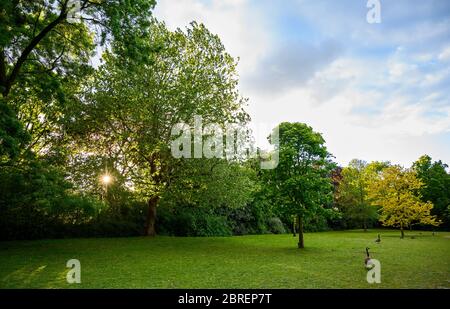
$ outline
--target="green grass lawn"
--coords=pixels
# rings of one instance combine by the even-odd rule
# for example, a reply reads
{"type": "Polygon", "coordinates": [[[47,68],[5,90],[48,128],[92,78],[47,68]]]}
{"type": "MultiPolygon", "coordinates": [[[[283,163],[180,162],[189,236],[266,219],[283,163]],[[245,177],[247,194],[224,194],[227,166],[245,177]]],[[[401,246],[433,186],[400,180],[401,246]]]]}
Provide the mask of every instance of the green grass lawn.
{"type": "Polygon", "coordinates": [[[404,240],[399,239],[399,231],[380,230],[367,232],[353,231],[310,233],[305,234],[306,249],[300,250],[296,248],[297,239],[290,235],[268,235],[198,238],[191,237],[121,238],[72,239],[28,241],[0,242],[0,288],[7,288],[450,288],[450,233],[438,233],[433,237],[430,232],[409,232],[404,240]],[[367,284],[364,262],[366,245],[371,248],[372,257],[381,261],[381,284],[367,284]],[[66,261],[73,258],[80,259],[82,284],[68,284],[65,279],[67,271],[66,261]],[[374,242],[377,233],[381,234],[381,245],[374,242]]]}

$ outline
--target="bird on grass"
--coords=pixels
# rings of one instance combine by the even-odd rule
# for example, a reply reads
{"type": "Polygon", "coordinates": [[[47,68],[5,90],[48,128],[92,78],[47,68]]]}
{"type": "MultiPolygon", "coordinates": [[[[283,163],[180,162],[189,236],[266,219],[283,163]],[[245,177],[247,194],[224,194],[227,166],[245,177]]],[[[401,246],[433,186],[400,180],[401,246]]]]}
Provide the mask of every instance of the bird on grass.
{"type": "Polygon", "coordinates": [[[364,261],[366,269],[370,270],[371,269],[375,266],[374,265],[370,257],[369,250],[371,248],[366,247],[366,256],[364,261]]]}
{"type": "Polygon", "coordinates": [[[376,240],[375,239],[375,243],[380,243],[381,242],[381,238],[379,233],[378,236],[376,240]]]}

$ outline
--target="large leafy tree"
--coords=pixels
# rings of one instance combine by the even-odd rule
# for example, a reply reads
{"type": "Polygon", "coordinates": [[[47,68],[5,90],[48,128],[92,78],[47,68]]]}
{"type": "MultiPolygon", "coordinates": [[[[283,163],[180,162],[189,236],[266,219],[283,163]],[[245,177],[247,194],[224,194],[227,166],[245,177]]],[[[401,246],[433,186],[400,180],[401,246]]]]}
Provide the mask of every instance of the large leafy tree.
{"type": "Polygon", "coordinates": [[[375,175],[365,162],[360,160],[355,159],[350,162],[348,166],[343,168],[341,174],[341,178],[338,185],[336,195],[336,200],[337,204],[348,220],[359,222],[366,232],[368,222],[377,218],[377,209],[372,205],[368,195],[368,184],[375,175]]]}
{"type": "Polygon", "coordinates": [[[302,123],[293,123],[283,122],[277,128],[279,136],[279,145],[275,145],[275,151],[279,151],[279,164],[274,170],[266,170],[267,184],[270,188],[271,194],[278,206],[284,209],[284,211],[297,216],[299,227],[299,235],[298,248],[304,248],[303,227],[306,218],[320,214],[323,215],[331,211],[323,206],[331,203],[333,190],[330,176],[332,171],[335,166],[331,160],[331,155],[325,146],[325,142],[321,134],[314,132],[312,128],[302,123]]]}
{"type": "Polygon", "coordinates": [[[432,202],[434,206],[432,212],[435,215],[448,227],[450,223],[450,219],[448,215],[448,208],[450,205],[450,174],[447,172],[448,166],[441,161],[437,161],[433,162],[431,157],[424,155],[417,160],[413,165],[413,169],[416,171],[418,177],[424,184],[420,191],[422,197],[422,201],[426,202],[428,201],[432,202]]]}
{"type": "MultiPolygon", "coordinates": [[[[35,205],[38,212],[47,212],[40,206],[63,207],[68,205],[50,197],[67,192],[64,170],[67,156],[77,147],[66,133],[67,124],[76,120],[73,116],[78,98],[81,81],[86,79],[94,72],[95,50],[112,50],[119,56],[129,62],[151,58],[156,49],[141,41],[149,32],[151,11],[155,3],[153,0],[124,1],[120,0],[35,0],[31,1],[17,0],[0,1],[0,159],[2,167],[2,185],[8,184],[12,189],[2,197],[3,206],[2,212],[13,208],[28,214],[35,205]],[[71,4],[79,3],[78,12],[72,11],[71,4]],[[31,178],[37,178],[36,182],[27,181],[31,178]],[[39,203],[30,202],[34,197],[39,203]]],[[[19,216],[9,216],[11,220],[20,221],[19,216]]],[[[31,219],[29,224],[39,223],[31,219]]]]}
{"type": "Polygon", "coordinates": [[[212,209],[215,208],[241,208],[252,199],[252,195],[257,188],[256,181],[256,176],[254,170],[247,166],[249,164],[241,164],[216,158],[210,159],[182,159],[176,161],[177,165],[170,176],[169,180],[170,182],[163,196],[164,204],[173,206],[182,205],[180,206],[200,207],[212,209]]]}
{"type": "Polygon", "coordinates": [[[420,192],[424,185],[422,181],[418,178],[416,173],[412,170],[405,169],[400,166],[394,165],[383,169],[378,178],[370,183],[369,192],[369,196],[375,204],[381,207],[380,221],[387,226],[399,227],[401,232],[401,238],[404,238],[404,229],[414,224],[439,225],[439,221],[430,213],[434,205],[430,202],[422,202],[420,192]]]}
{"type": "MultiPolygon", "coordinates": [[[[70,134],[81,136],[79,152],[83,155],[94,152],[111,160],[120,174],[125,175],[136,193],[147,199],[149,205],[146,227],[146,235],[155,235],[155,226],[156,206],[166,190],[172,183],[181,165],[178,159],[173,158],[170,151],[170,145],[173,138],[171,132],[175,125],[181,122],[192,124],[195,116],[203,116],[203,124],[216,123],[223,126],[226,122],[245,123],[249,117],[243,110],[244,101],[240,96],[237,90],[236,62],[226,51],[219,38],[208,31],[204,26],[193,23],[185,32],[178,30],[170,32],[163,23],[152,20],[151,30],[146,39],[148,46],[159,46],[159,51],[151,61],[144,59],[128,62],[113,51],[104,55],[104,63],[99,69],[95,77],[87,83],[85,94],[79,107],[77,121],[69,122],[70,134]],[[97,150],[92,150],[92,144],[97,150]]],[[[208,174],[214,172],[216,168],[224,165],[204,160],[209,165],[208,174]]],[[[190,171],[198,171],[202,168],[195,168],[190,171]]],[[[224,190],[227,186],[219,186],[224,190]]]]}
{"type": "Polygon", "coordinates": [[[153,0],[123,1],[119,0],[38,0],[32,1],[13,0],[0,2],[0,94],[5,102],[14,112],[31,138],[20,142],[19,147],[22,155],[31,150],[40,155],[58,155],[61,159],[68,150],[68,140],[64,130],[64,122],[71,118],[71,106],[76,97],[81,81],[93,73],[93,64],[98,61],[94,58],[96,50],[112,49],[124,59],[132,59],[151,58],[156,48],[147,49],[148,45],[141,42],[149,32],[151,11],[155,3],[153,0]],[[79,4],[74,9],[73,4],[79,4]]]}
{"type": "Polygon", "coordinates": [[[51,80],[59,79],[77,74],[81,67],[87,64],[94,46],[92,40],[95,36],[99,45],[109,44],[128,56],[140,56],[145,55],[141,41],[141,36],[148,34],[149,24],[149,17],[155,2],[151,0],[124,1],[120,0],[38,0],[30,1],[12,0],[1,2],[0,7],[1,16],[0,31],[0,91],[3,97],[8,97],[16,83],[27,82],[39,84],[44,83],[48,86],[54,86],[51,80]],[[79,5],[75,16],[73,7],[77,2],[79,5]]]}

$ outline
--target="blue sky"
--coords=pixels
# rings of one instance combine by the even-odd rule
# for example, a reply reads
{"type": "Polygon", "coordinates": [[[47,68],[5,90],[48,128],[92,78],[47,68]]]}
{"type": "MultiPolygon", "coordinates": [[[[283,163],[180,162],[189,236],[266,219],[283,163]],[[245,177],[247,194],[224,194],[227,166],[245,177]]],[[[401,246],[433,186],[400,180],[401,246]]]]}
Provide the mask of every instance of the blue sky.
{"type": "Polygon", "coordinates": [[[367,23],[367,0],[286,0],[282,1],[254,0],[159,0],[154,14],[172,29],[185,27],[193,20],[204,23],[210,30],[220,36],[230,54],[239,58],[240,92],[249,99],[248,109],[254,123],[275,124],[282,121],[298,121],[307,123],[324,136],[329,150],[340,164],[345,165],[354,157],[368,161],[386,160],[408,166],[423,153],[450,164],[450,1],[381,0],[381,24],[367,23]]]}

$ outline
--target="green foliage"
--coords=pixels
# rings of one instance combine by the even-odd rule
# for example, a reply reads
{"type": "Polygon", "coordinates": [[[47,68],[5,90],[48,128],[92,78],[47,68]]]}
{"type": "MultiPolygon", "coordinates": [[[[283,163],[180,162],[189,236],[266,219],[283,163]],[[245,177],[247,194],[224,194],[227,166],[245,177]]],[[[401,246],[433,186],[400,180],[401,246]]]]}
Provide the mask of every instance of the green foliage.
{"type": "Polygon", "coordinates": [[[191,159],[180,159],[171,176],[171,182],[164,193],[161,204],[174,206],[179,205],[209,208],[217,208],[221,207],[234,208],[242,208],[251,200],[256,188],[254,171],[244,166],[221,159],[203,159],[199,160],[191,159]]]}
{"type": "Polygon", "coordinates": [[[341,172],[341,177],[338,183],[335,195],[336,205],[343,214],[343,220],[346,221],[347,226],[356,227],[354,226],[362,227],[365,229],[377,219],[377,209],[371,202],[368,196],[369,183],[375,179],[376,173],[374,170],[374,163],[372,163],[368,166],[366,162],[354,159],[350,162],[348,167],[344,167],[341,172]]]}
{"type": "Polygon", "coordinates": [[[333,216],[329,217],[318,214],[319,215],[311,216],[305,219],[304,226],[304,230],[307,232],[318,232],[327,231],[331,229],[329,226],[329,220],[333,218],[333,216]]]}
{"type": "MultiPolygon", "coordinates": [[[[157,196],[159,232],[167,235],[218,236],[264,233],[284,233],[287,227],[292,228],[292,215],[298,216],[302,231],[327,230],[327,219],[342,211],[344,226],[369,225],[376,220],[375,201],[368,197],[368,185],[381,184],[373,179],[382,177],[386,163],[353,161],[342,171],[341,178],[335,185],[335,204],[332,203],[332,171],[334,166],[321,135],[303,123],[282,123],[278,126],[280,162],[275,170],[259,170],[257,159],[246,162],[217,159],[176,159],[170,154],[171,130],[175,124],[182,122],[192,125],[194,116],[201,116],[205,124],[216,123],[223,127],[227,122],[246,126],[250,118],[244,109],[246,101],[238,91],[237,62],[227,52],[219,37],[210,32],[204,25],[193,22],[184,30],[169,31],[165,24],[152,18],[153,0],[81,0],[80,20],[69,22],[68,0],[57,1],[49,0],[21,1],[13,0],[0,2],[0,232],[3,239],[24,238],[142,235],[149,200],[157,196]],[[100,50],[102,58],[98,67],[91,66],[93,57],[100,50]],[[114,180],[108,185],[100,183],[100,177],[106,173],[114,180]]],[[[450,176],[444,163],[423,155],[414,165],[414,170],[424,186],[416,185],[407,194],[409,209],[417,213],[402,221],[406,224],[429,223],[429,212],[448,224],[450,215],[450,176]]],[[[392,225],[398,225],[398,214],[392,216],[383,211],[382,220],[392,225]]]]}
{"type": "Polygon", "coordinates": [[[81,81],[87,79],[93,72],[91,60],[96,50],[108,47],[123,57],[132,55],[137,57],[139,50],[142,57],[151,57],[153,53],[143,48],[141,35],[149,33],[151,11],[155,3],[151,0],[139,0],[135,1],[109,0],[95,1],[81,0],[80,20],[69,21],[69,1],[37,0],[34,1],[2,1],[0,5],[0,91],[2,98],[2,116],[0,131],[1,137],[9,152],[22,159],[32,151],[40,157],[53,160],[52,164],[67,166],[73,147],[76,146],[66,133],[66,127],[76,121],[74,117],[79,96],[81,81]],[[5,118],[11,112],[6,112],[3,103],[7,104],[17,116],[23,127],[30,138],[19,138],[19,143],[12,142],[15,138],[9,130],[17,130],[18,126],[5,118]],[[4,136],[4,131],[10,136],[4,136]]]}
{"type": "Polygon", "coordinates": [[[300,214],[303,218],[322,210],[323,206],[331,201],[332,193],[331,181],[329,176],[334,165],[330,161],[331,156],[324,145],[325,141],[320,134],[313,131],[311,127],[301,123],[283,123],[279,125],[279,145],[280,161],[278,167],[272,170],[268,170],[269,179],[269,183],[272,187],[272,191],[285,203],[281,206],[289,209],[290,214],[300,214]]]}
{"type": "Polygon", "coordinates": [[[18,156],[20,149],[20,144],[27,141],[29,137],[24,130],[22,125],[17,118],[13,111],[5,104],[3,98],[0,102],[0,166],[6,164],[10,161],[18,156]]]}
{"type": "Polygon", "coordinates": [[[79,140],[76,157],[109,157],[113,168],[135,189],[134,193],[142,199],[161,198],[161,203],[170,203],[178,198],[181,204],[214,207],[219,207],[225,204],[231,207],[243,206],[251,193],[251,184],[244,169],[237,165],[218,160],[181,160],[173,158],[169,148],[172,140],[171,131],[175,124],[182,122],[191,124],[195,115],[202,116],[205,123],[214,122],[223,125],[227,122],[245,123],[249,117],[243,110],[244,101],[237,90],[236,62],[226,51],[219,38],[208,31],[204,26],[192,23],[185,32],[178,30],[170,32],[164,24],[151,19],[151,30],[146,38],[149,49],[154,43],[161,46],[152,62],[134,60],[124,65],[122,57],[114,50],[104,53],[104,61],[93,78],[84,84],[85,93],[82,98],[74,121],[67,126],[68,133],[79,140]]]}
{"type": "Polygon", "coordinates": [[[268,217],[267,208],[255,201],[253,201],[242,207],[237,208],[224,206],[220,207],[215,207],[175,206],[169,206],[163,202],[158,209],[157,222],[157,227],[158,233],[165,235],[188,236],[221,236],[236,235],[259,234],[270,232],[275,233],[284,233],[285,231],[282,223],[278,218],[268,217]],[[277,221],[271,225],[272,220],[279,220],[277,221]]]}
{"type": "Polygon", "coordinates": [[[71,226],[77,226],[88,223],[99,212],[103,205],[91,197],[73,192],[70,184],[64,179],[64,175],[58,169],[40,162],[31,161],[26,166],[12,167],[7,167],[0,169],[0,214],[0,234],[3,239],[24,239],[48,237],[58,237],[57,229],[64,225],[71,226]]]}
{"type": "Polygon", "coordinates": [[[231,228],[234,235],[261,234],[268,232],[267,219],[270,214],[269,210],[266,204],[262,201],[256,198],[254,200],[244,206],[245,207],[235,208],[223,207],[216,210],[216,213],[227,218],[227,221],[231,228]]]}
{"type": "Polygon", "coordinates": [[[274,234],[282,234],[286,233],[286,231],[282,222],[278,217],[271,217],[273,218],[268,218],[267,223],[267,225],[268,231],[274,234]]]}
{"type": "MultiPolygon", "coordinates": [[[[155,3],[151,0],[138,0],[134,1],[110,0],[95,1],[81,0],[79,20],[69,22],[70,12],[69,1],[35,0],[33,1],[2,1],[0,5],[1,16],[0,31],[0,89],[4,98],[8,97],[15,83],[19,84],[19,88],[25,84],[34,85],[46,85],[48,94],[59,87],[61,81],[68,77],[80,76],[81,72],[89,66],[89,60],[93,54],[95,46],[109,46],[125,57],[131,58],[147,57],[151,54],[142,42],[149,31],[151,11],[155,3]]],[[[45,91],[45,86],[40,88],[45,91]]]]}
{"type": "Polygon", "coordinates": [[[160,207],[157,222],[158,233],[165,235],[184,236],[232,236],[232,231],[226,217],[215,214],[209,210],[190,207],[179,207],[175,209],[171,209],[166,207],[160,207]]]}
{"type": "MultiPolygon", "coordinates": [[[[80,20],[69,22],[67,2],[39,1],[21,3],[14,1],[1,4],[2,20],[0,35],[0,89],[3,96],[0,133],[2,164],[14,156],[19,158],[22,170],[4,169],[2,205],[8,224],[16,220],[19,225],[28,224],[19,235],[9,237],[81,236],[104,235],[135,235],[140,232],[135,226],[142,223],[145,216],[141,202],[152,195],[162,196],[162,204],[177,208],[189,206],[200,208],[199,213],[213,208],[242,209],[251,201],[255,186],[255,174],[243,166],[217,159],[190,161],[175,160],[169,155],[170,130],[174,124],[182,121],[190,123],[194,115],[202,115],[205,122],[228,123],[245,123],[249,116],[242,110],[244,102],[237,90],[236,62],[226,51],[219,38],[201,25],[193,23],[185,30],[168,31],[164,24],[150,18],[155,2],[150,0],[124,1],[119,0],[81,1],[80,20]],[[90,61],[96,49],[104,50],[103,61],[95,73],[90,61]],[[98,180],[107,171],[114,180],[106,189],[98,180]],[[129,206],[137,202],[137,213],[129,206]],[[15,188],[11,187],[15,180],[19,185],[15,188]]],[[[205,215],[205,219],[195,218],[195,235],[230,234],[229,222],[218,214],[205,215]]],[[[236,225],[242,225],[236,210],[236,225]]]]}
{"type": "Polygon", "coordinates": [[[422,197],[422,201],[426,202],[428,201],[432,202],[434,206],[432,210],[432,214],[437,216],[444,223],[443,226],[448,228],[450,225],[449,214],[448,210],[450,206],[450,173],[447,172],[448,166],[441,161],[432,162],[431,157],[424,155],[417,160],[413,165],[413,169],[416,171],[418,178],[425,184],[420,191],[422,197]]]}
{"type": "Polygon", "coordinates": [[[320,134],[313,131],[312,128],[302,123],[289,123],[285,122],[278,125],[279,135],[279,144],[276,150],[279,150],[279,163],[276,169],[270,170],[264,172],[268,194],[271,198],[273,203],[277,205],[277,213],[286,218],[292,215],[297,215],[300,221],[299,242],[299,247],[303,246],[302,239],[303,223],[307,218],[319,215],[325,216],[329,215],[334,211],[324,206],[331,205],[333,189],[331,181],[331,175],[334,165],[331,161],[331,156],[324,145],[325,141],[320,134]]]}

